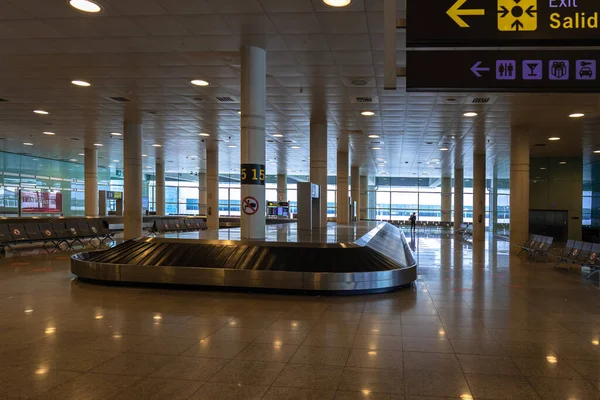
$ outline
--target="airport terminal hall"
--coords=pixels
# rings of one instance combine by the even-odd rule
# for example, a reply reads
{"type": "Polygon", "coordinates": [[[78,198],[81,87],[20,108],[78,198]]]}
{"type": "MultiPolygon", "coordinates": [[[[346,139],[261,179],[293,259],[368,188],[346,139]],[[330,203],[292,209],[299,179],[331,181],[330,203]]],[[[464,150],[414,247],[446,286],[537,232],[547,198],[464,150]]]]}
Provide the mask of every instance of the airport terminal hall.
{"type": "Polygon", "coordinates": [[[596,0],[0,0],[0,400],[600,400],[600,2],[596,0]]]}

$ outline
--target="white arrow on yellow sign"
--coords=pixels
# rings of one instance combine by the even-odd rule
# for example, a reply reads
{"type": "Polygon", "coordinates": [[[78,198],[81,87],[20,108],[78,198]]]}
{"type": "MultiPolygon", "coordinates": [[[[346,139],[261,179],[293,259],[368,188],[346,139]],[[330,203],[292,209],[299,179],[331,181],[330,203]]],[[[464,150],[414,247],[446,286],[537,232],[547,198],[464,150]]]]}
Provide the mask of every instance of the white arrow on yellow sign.
{"type": "Polygon", "coordinates": [[[467,28],[471,27],[460,17],[467,16],[481,16],[485,15],[485,9],[460,9],[468,0],[457,0],[455,4],[446,12],[461,28],[467,28]]]}

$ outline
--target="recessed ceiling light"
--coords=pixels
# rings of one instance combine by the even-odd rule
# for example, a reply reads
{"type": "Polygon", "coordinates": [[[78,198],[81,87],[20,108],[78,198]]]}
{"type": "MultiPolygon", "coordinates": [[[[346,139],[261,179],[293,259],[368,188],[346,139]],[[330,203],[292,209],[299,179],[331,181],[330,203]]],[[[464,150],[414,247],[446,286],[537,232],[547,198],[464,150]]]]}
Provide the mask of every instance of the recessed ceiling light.
{"type": "Polygon", "coordinates": [[[379,147],[373,147],[372,150],[381,150],[381,148],[379,147]]]}
{"type": "Polygon", "coordinates": [[[241,115],[242,112],[241,111],[237,111],[238,115],[241,115]]]}
{"type": "Polygon", "coordinates": [[[548,140],[551,141],[558,141],[562,139],[559,137],[549,137],[548,140]]]}
{"type": "Polygon", "coordinates": [[[368,137],[373,139],[381,137],[379,135],[371,134],[373,135],[369,135],[368,137]]]}
{"type": "Polygon", "coordinates": [[[151,169],[149,168],[153,168],[150,166],[146,166],[146,168],[151,169]]]}
{"type": "Polygon", "coordinates": [[[562,161],[558,163],[561,165],[565,165],[568,163],[566,161],[562,161]]]}
{"type": "Polygon", "coordinates": [[[445,147],[443,147],[438,150],[442,151],[448,151],[449,149],[445,147]]]}
{"type": "Polygon", "coordinates": [[[97,143],[95,143],[94,146],[101,147],[103,147],[103,144],[97,143]]]}
{"type": "Polygon", "coordinates": [[[323,3],[329,6],[338,8],[343,7],[345,7],[351,4],[352,2],[352,0],[323,0],[323,3]]]}
{"type": "Polygon", "coordinates": [[[228,145],[229,148],[235,148],[238,146],[234,145],[228,145]]]}
{"type": "Polygon", "coordinates": [[[291,146],[292,149],[300,149],[300,146],[291,146]]]}
{"type": "Polygon", "coordinates": [[[33,143],[28,142],[24,142],[23,145],[28,146],[33,146],[33,143]]]}
{"type": "Polygon", "coordinates": [[[372,111],[364,111],[360,113],[362,114],[360,115],[367,116],[373,116],[376,114],[372,111]]]}
{"type": "Polygon", "coordinates": [[[199,136],[205,137],[209,137],[210,135],[211,134],[207,133],[201,132],[203,133],[199,133],[199,136]]]}
{"type": "Polygon", "coordinates": [[[121,161],[119,160],[113,160],[113,162],[118,163],[121,161]]]}
{"type": "Polygon", "coordinates": [[[191,83],[196,86],[209,86],[209,82],[208,82],[204,80],[196,79],[197,80],[192,80],[191,83]]]}
{"type": "Polygon", "coordinates": [[[273,134],[273,137],[280,138],[284,137],[284,135],[282,134],[273,134]]]}
{"type": "Polygon", "coordinates": [[[468,117],[474,117],[478,116],[478,113],[474,112],[465,112],[463,115],[463,116],[468,117]]]}
{"type": "Polygon", "coordinates": [[[162,147],[162,145],[158,144],[154,144],[151,146],[159,148],[160,147],[162,147]]]}
{"type": "Polygon", "coordinates": [[[122,133],[116,132],[112,132],[111,135],[114,136],[122,136],[122,133]]]}
{"type": "Polygon", "coordinates": [[[600,154],[600,150],[596,150],[595,149],[594,154],[600,154]]]}
{"type": "Polygon", "coordinates": [[[91,86],[91,83],[85,81],[79,80],[75,80],[71,81],[71,83],[77,86],[83,87],[87,87],[91,86]]]}
{"type": "Polygon", "coordinates": [[[70,159],[69,161],[73,162],[77,162],[77,159],[70,159]]]}
{"type": "Polygon", "coordinates": [[[544,167],[541,167],[540,170],[545,170],[548,168],[544,167]]]}
{"type": "Polygon", "coordinates": [[[147,155],[146,154],[142,154],[142,157],[147,157],[147,155]]]}
{"type": "Polygon", "coordinates": [[[44,135],[47,135],[52,136],[56,134],[53,132],[43,132],[44,135]]]}
{"type": "Polygon", "coordinates": [[[80,153],[77,155],[81,156],[85,156],[85,154],[84,153],[80,153]]]}
{"type": "Polygon", "coordinates": [[[97,4],[91,1],[87,0],[70,0],[69,2],[71,6],[83,12],[96,13],[101,11],[101,7],[97,4]]]}
{"type": "Polygon", "coordinates": [[[581,118],[585,116],[585,114],[583,113],[573,113],[568,116],[571,118],[581,118]]]}
{"type": "Polygon", "coordinates": [[[33,112],[37,114],[44,115],[48,115],[49,113],[49,112],[42,110],[34,110],[33,112]]]}

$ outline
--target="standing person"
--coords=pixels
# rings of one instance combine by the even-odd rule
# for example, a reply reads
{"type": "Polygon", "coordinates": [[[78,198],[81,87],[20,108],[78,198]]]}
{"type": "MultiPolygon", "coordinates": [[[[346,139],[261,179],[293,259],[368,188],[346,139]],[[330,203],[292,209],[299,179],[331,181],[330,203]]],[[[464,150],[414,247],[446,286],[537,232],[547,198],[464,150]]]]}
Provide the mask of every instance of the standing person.
{"type": "Polygon", "coordinates": [[[417,219],[416,212],[413,212],[409,219],[410,219],[411,229],[411,234],[416,233],[416,221],[417,219]]]}

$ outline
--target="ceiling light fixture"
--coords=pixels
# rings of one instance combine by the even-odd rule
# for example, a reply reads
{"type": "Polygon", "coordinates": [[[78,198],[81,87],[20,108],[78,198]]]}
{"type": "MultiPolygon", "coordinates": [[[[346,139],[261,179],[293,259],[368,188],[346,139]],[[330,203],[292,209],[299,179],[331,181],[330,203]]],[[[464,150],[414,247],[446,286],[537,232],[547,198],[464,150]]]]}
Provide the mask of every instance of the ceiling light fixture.
{"type": "Polygon", "coordinates": [[[142,157],[149,157],[145,154],[142,154],[142,157]]]}
{"type": "Polygon", "coordinates": [[[381,148],[379,147],[373,147],[372,150],[381,150],[381,148]]]}
{"type": "Polygon", "coordinates": [[[558,141],[562,139],[559,137],[549,137],[548,140],[551,141],[558,141]]]}
{"type": "Polygon", "coordinates": [[[114,136],[122,136],[122,133],[116,132],[112,132],[111,135],[114,136]]]}
{"type": "Polygon", "coordinates": [[[56,134],[53,132],[43,132],[44,135],[47,135],[52,136],[56,134]]]}
{"type": "Polygon", "coordinates": [[[72,83],[72,84],[77,86],[84,87],[90,87],[91,85],[92,84],[86,81],[80,80],[74,80],[70,82],[72,83]]]}
{"type": "Polygon", "coordinates": [[[77,155],[81,156],[85,156],[85,154],[84,153],[80,153],[77,155]]]}
{"type": "Polygon", "coordinates": [[[445,147],[443,147],[438,150],[442,151],[448,151],[449,149],[445,147]]]}
{"type": "Polygon", "coordinates": [[[300,146],[291,146],[292,149],[300,149],[300,146]]]}
{"type": "Polygon", "coordinates": [[[101,147],[103,147],[103,144],[97,143],[95,143],[94,146],[101,147]]]}
{"type": "Polygon", "coordinates": [[[191,83],[196,86],[201,86],[203,87],[211,85],[206,81],[205,80],[195,79],[196,80],[192,80],[191,83]]]}
{"type": "Polygon", "coordinates": [[[69,2],[71,6],[81,11],[91,13],[97,13],[101,11],[101,7],[97,4],[91,1],[87,0],[70,0],[69,2]]]}
{"type": "Polygon", "coordinates": [[[600,150],[596,150],[592,153],[596,154],[600,154],[600,150]]]}
{"type": "Polygon", "coordinates": [[[71,159],[68,161],[73,162],[77,162],[77,159],[71,159]]]}
{"type": "Polygon", "coordinates": [[[583,113],[573,113],[568,116],[571,118],[581,118],[585,116],[585,114],[583,113]]]}
{"type": "Polygon", "coordinates": [[[119,160],[113,160],[113,162],[118,163],[121,161],[119,160]]]}
{"type": "Polygon", "coordinates": [[[474,117],[478,116],[478,113],[474,112],[465,112],[463,115],[463,116],[468,117],[474,117]]]}
{"type": "Polygon", "coordinates": [[[568,163],[566,161],[562,161],[558,163],[561,165],[565,165],[568,163]]]}
{"type": "Polygon", "coordinates": [[[234,145],[228,145],[229,148],[235,148],[238,146],[234,145]]]}
{"type": "Polygon", "coordinates": [[[28,142],[24,142],[23,145],[28,146],[33,146],[33,143],[28,142]]]}
{"type": "Polygon", "coordinates": [[[351,4],[352,2],[352,0],[323,0],[323,3],[331,7],[342,8],[340,7],[345,7],[351,4]]]}
{"type": "Polygon", "coordinates": [[[211,134],[207,133],[201,132],[203,133],[199,133],[199,136],[205,137],[209,137],[210,135],[211,134]]]}
{"type": "Polygon", "coordinates": [[[34,110],[33,112],[40,115],[48,115],[49,113],[49,112],[42,110],[34,110]]]}
{"type": "Polygon", "coordinates": [[[380,136],[375,134],[371,134],[373,135],[369,135],[368,137],[373,139],[378,138],[380,138],[380,136]]]}
{"type": "Polygon", "coordinates": [[[372,111],[364,111],[360,113],[362,114],[360,115],[367,116],[373,116],[376,114],[372,111]]]}
{"type": "Polygon", "coordinates": [[[159,144],[153,144],[152,146],[158,148],[163,146],[159,144]]]}
{"type": "Polygon", "coordinates": [[[273,137],[277,138],[281,138],[285,136],[282,134],[273,134],[273,137]]]}

